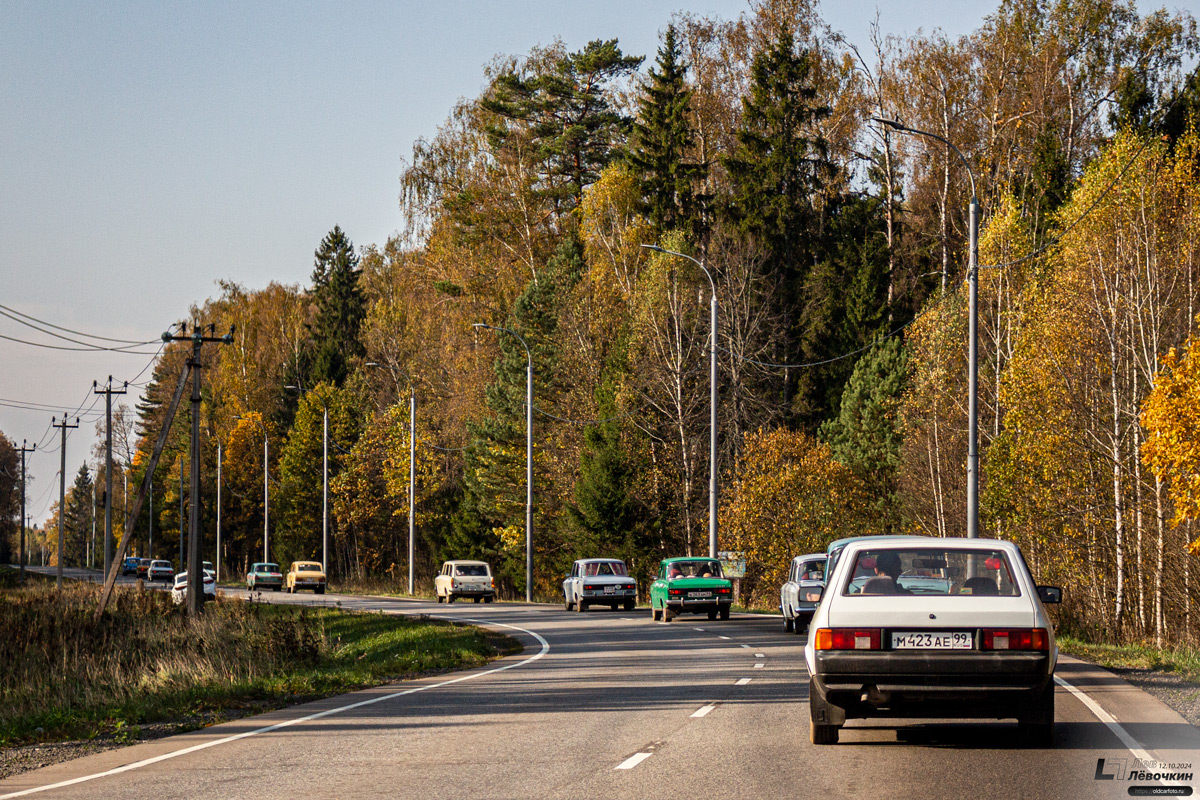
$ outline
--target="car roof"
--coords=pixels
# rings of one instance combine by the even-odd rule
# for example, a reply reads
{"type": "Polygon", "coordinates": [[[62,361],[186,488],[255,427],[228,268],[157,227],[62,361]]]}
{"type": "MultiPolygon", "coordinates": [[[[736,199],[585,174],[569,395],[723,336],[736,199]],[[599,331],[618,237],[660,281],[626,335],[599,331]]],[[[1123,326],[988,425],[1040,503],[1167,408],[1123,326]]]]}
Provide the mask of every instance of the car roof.
{"type": "Polygon", "coordinates": [[[577,559],[575,563],[600,563],[617,562],[624,563],[622,559],[618,558],[597,557],[593,558],[577,559]]]}
{"type": "Polygon", "coordinates": [[[170,562],[166,560],[160,559],[156,559],[151,562],[152,565],[157,564],[165,564],[171,566],[170,562]]]}
{"type": "Polygon", "coordinates": [[[678,562],[701,561],[718,561],[721,559],[703,555],[692,556],[674,557],[662,560],[661,564],[668,564],[678,562]]]}
{"type": "Polygon", "coordinates": [[[932,540],[936,539],[940,541],[942,537],[932,537],[920,535],[894,534],[878,534],[864,536],[848,537],[836,540],[830,543],[826,549],[826,553],[831,553],[834,549],[842,547],[854,542],[886,539],[897,540],[932,540]]]}
{"type": "MultiPolygon", "coordinates": [[[[989,550],[1002,549],[1014,554],[1019,551],[1017,545],[1011,541],[986,538],[946,537],[889,537],[896,539],[898,545],[913,549],[972,549],[989,550]]],[[[855,552],[874,549],[884,543],[877,540],[851,542],[846,547],[846,551],[855,552]]]]}
{"type": "Polygon", "coordinates": [[[473,560],[448,560],[445,564],[460,565],[479,565],[488,566],[488,562],[473,560]]]}
{"type": "Polygon", "coordinates": [[[809,553],[811,554],[800,555],[793,558],[793,563],[815,560],[826,560],[829,556],[825,553],[809,553]]]}

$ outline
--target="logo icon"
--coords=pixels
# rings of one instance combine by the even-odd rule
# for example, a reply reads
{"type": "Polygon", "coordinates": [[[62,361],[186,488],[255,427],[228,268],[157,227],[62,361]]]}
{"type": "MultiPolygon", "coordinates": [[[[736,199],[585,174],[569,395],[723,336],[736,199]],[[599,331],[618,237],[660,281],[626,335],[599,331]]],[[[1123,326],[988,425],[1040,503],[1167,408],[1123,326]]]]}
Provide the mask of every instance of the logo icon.
{"type": "Polygon", "coordinates": [[[1124,759],[1111,759],[1099,758],[1097,761],[1096,771],[1094,776],[1096,780],[1124,780],[1127,768],[1127,761],[1124,759]]]}

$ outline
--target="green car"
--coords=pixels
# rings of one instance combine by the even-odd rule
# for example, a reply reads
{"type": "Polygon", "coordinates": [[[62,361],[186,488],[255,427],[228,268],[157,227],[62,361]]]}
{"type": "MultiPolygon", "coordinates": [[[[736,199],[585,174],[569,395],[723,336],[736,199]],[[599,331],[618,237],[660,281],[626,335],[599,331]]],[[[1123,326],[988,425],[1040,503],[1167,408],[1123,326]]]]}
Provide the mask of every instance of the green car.
{"type": "Polygon", "coordinates": [[[721,620],[728,620],[732,601],[732,583],[724,578],[719,560],[702,557],[682,557],[662,560],[657,578],[650,587],[650,595],[653,620],[667,622],[680,613],[707,613],[710,620],[716,619],[719,613],[721,620]]]}

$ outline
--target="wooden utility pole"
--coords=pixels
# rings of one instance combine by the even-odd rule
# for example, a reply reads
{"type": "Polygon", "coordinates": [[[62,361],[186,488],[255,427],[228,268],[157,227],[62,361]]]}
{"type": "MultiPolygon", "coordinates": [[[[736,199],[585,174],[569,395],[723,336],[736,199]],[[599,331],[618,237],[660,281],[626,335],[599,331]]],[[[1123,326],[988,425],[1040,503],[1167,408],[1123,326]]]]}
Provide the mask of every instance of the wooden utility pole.
{"type": "Polygon", "coordinates": [[[192,376],[191,412],[190,499],[187,562],[187,609],[190,616],[197,616],[202,612],[204,600],[204,578],[201,553],[200,441],[201,364],[200,357],[203,342],[232,343],[233,328],[227,336],[215,337],[215,325],[207,326],[210,335],[204,336],[204,326],[193,324],[192,333],[188,336],[186,323],[180,326],[179,334],[163,333],[163,342],[176,341],[192,341],[192,356],[188,363],[192,376]]]}
{"type": "Polygon", "coordinates": [[[93,386],[95,395],[103,393],[106,397],[106,439],[105,443],[106,457],[105,510],[104,547],[104,574],[111,568],[114,543],[112,525],[112,420],[112,404],[111,399],[113,394],[126,395],[128,383],[124,383],[124,388],[117,390],[112,389],[112,376],[110,375],[104,389],[98,389],[98,383],[94,381],[93,386]]]}
{"type": "Polygon", "coordinates": [[[20,521],[21,525],[20,538],[19,567],[19,581],[23,584],[25,580],[26,552],[26,454],[36,451],[37,444],[27,448],[25,439],[20,447],[21,459],[21,514],[20,521]]]}
{"type": "Polygon", "coordinates": [[[79,427],[77,416],[75,424],[68,424],[65,413],[62,423],[55,423],[56,418],[52,417],[52,427],[57,427],[61,429],[60,455],[60,497],[58,526],[56,582],[56,590],[61,591],[63,578],[64,544],[65,498],[65,464],[66,430],[79,427]]]}

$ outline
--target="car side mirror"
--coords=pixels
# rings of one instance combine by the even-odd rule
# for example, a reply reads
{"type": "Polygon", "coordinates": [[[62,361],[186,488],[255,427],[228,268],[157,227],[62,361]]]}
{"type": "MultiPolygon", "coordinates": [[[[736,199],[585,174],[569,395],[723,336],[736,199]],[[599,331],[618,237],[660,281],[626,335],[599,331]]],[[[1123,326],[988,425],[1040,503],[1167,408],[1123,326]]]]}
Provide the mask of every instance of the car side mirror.
{"type": "Polygon", "coordinates": [[[1044,603],[1062,603],[1062,588],[1054,586],[1037,586],[1037,592],[1040,600],[1044,603]]]}

